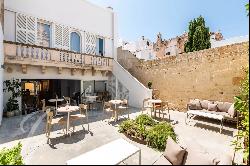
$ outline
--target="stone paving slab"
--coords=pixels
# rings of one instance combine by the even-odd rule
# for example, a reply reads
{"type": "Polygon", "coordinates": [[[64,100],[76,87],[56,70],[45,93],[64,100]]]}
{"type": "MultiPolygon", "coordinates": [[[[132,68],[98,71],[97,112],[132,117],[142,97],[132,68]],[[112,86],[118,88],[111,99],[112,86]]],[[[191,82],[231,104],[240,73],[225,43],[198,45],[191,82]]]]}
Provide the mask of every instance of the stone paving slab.
{"type": "MultiPolygon", "coordinates": [[[[31,115],[20,117],[16,117],[8,119],[4,119],[3,124],[0,128],[0,148],[5,147],[10,147],[17,144],[18,141],[21,141],[23,145],[22,153],[24,157],[25,164],[46,164],[44,165],[66,164],[66,161],[119,138],[123,138],[142,149],[142,165],[151,165],[160,157],[161,153],[144,145],[142,145],[127,139],[124,135],[118,132],[118,123],[113,123],[109,124],[105,119],[101,111],[94,111],[90,113],[90,132],[86,131],[88,125],[84,125],[85,131],[80,124],[76,128],[76,132],[70,137],[64,137],[61,129],[56,127],[51,136],[51,145],[47,144],[47,139],[44,134],[45,120],[42,113],[35,113],[31,115]],[[23,127],[20,128],[20,124],[23,120],[23,127]]],[[[188,125],[185,124],[185,114],[181,112],[171,111],[171,119],[178,137],[179,143],[184,146],[190,146],[197,150],[214,155],[219,157],[224,154],[228,153],[232,155],[234,147],[230,146],[236,129],[230,125],[226,125],[222,134],[219,133],[219,123],[212,121],[212,123],[208,120],[204,120],[202,124],[196,122],[192,122],[188,125]]],[[[138,156],[134,156],[126,161],[127,164],[138,164],[138,156]]],[[[132,108],[131,111],[132,113],[130,117],[134,118],[140,114],[140,110],[132,108]]]]}

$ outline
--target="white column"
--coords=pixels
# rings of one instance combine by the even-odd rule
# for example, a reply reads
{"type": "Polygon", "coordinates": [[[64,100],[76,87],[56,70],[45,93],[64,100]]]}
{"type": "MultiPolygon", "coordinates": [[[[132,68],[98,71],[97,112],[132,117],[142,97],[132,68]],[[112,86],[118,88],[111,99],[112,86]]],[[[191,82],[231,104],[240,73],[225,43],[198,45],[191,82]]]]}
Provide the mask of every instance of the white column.
{"type": "Polygon", "coordinates": [[[4,59],[3,43],[3,37],[2,26],[0,22],[0,127],[1,125],[3,113],[3,75],[4,71],[2,67],[3,67],[4,59]]]}

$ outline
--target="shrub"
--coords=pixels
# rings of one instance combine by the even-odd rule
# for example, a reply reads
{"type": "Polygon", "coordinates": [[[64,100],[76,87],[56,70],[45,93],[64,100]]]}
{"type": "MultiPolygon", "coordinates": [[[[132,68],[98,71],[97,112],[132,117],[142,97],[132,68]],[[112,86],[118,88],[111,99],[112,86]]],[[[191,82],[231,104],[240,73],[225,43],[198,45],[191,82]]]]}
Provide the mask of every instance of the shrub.
{"type": "Polygon", "coordinates": [[[150,129],[149,129],[146,140],[149,147],[155,148],[161,151],[163,151],[165,150],[167,138],[170,136],[172,139],[176,141],[176,135],[173,128],[169,123],[165,122],[158,124],[154,126],[150,129]]]}
{"type": "Polygon", "coordinates": [[[18,145],[10,149],[5,149],[5,148],[0,151],[0,165],[24,165],[22,156],[21,155],[21,150],[22,146],[20,142],[19,141],[18,145]]]}
{"type": "Polygon", "coordinates": [[[148,115],[143,114],[141,115],[140,115],[135,119],[136,123],[141,125],[152,126],[156,124],[156,123],[153,119],[153,118],[148,116],[148,115]]]}
{"type": "Polygon", "coordinates": [[[240,88],[240,95],[236,97],[235,98],[235,102],[234,106],[239,115],[238,124],[238,133],[235,137],[235,141],[234,139],[233,144],[235,146],[235,150],[238,151],[242,150],[244,155],[244,161],[248,166],[249,162],[249,69],[248,69],[244,72],[246,72],[246,76],[242,83],[241,87],[240,88]]]}
{"type": "Polygon", "coordinates": [[[127,121],[123,121],[119,126],[119,132],[128,134],[129,136],[129,132],[133,129],[134,125],[135,125],[133,120],[125,120],[127,121]]]}

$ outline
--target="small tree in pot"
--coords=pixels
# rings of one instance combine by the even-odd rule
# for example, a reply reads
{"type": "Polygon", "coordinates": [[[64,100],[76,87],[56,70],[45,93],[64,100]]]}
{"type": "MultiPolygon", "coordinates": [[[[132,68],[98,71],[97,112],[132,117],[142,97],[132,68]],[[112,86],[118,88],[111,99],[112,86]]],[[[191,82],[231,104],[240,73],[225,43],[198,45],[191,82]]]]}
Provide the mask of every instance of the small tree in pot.
{"type": "Polygon", "coordinates": [[[13,80],[8,80],[4,81],[4,87],[3,91],[6,92],[10,92],[11,94],[10,99],[9,97],[8,101],[6,105],[7,109],[7,117],[10,117],[15,115],[19,115],[20,110],[19,109],[19,105],[17,99],[17,98],[21,96],[21,82],[17,79],[11,79],[13,80]]]}
{"type": "Polygon", "coordinates": [[[152,82],[150,80],[148,83],[148,88],[151,89],[152,89],[152,82]]]}

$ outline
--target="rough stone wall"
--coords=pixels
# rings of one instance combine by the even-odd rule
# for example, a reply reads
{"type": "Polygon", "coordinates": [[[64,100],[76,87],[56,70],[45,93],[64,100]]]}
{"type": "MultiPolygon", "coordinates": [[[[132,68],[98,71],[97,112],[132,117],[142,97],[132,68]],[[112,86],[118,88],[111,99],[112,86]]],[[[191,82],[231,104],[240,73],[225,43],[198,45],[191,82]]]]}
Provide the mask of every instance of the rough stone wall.
{"type": "Polygon", "coordinates": [[[132,55],[128,52],[121,54],[118,48],[118,60],[124,68],[125,68],[135,77],[145,85],[150,81],[152,81],[154,89],[158,89],[160,92],[160,99],[168,101],[174,105],[174,107],[184,111],[186,110],[186,105],[190,100],[195,98],[213,100],[233,102],[233,97],[239,93],[239,86],[244,74],[242,67],[248,67],[249,57],[249,42],[242,43],[191,53],[186,53],[176,56],[169,57],[161,60],[149,61],[141,61],[134,59],[132,55]],[[122,58],[119,56],[124,56],[127,58],[122,58]]]}

